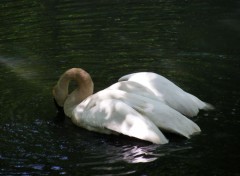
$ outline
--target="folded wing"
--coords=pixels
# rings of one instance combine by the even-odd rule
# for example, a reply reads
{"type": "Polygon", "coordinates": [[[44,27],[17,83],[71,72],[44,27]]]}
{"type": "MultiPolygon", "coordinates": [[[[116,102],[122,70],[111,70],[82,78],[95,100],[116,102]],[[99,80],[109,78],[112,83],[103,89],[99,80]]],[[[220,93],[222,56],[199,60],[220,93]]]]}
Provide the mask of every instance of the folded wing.
{"type": "Polygon", "coordinates": [[[119,81],[133,81],[138,83],[146,87],[150,90],[159,98],[168,105],[184,115],[191,117],[197,115],[199,111],[199,109],[205,109],[205,110],[214,108],[213,107],[213,106],[202,101],[195,96],[186,92],[169,80],[162,76],[155,73],[147,72],[139,72],[141,73],[136,73],[127,75],[120,78],[119,81]]]}
{"type": "Polygon", "coordinates": [[[90,99],[80,104],[74,109],[72,121],[77,125],[85,128],[89,130],[98,132],[107,133],[115,132],[119,133],[157,144],[164,144],[169,142],[162,133],[153,122],[148,119],[143,117],[142,115],[125,103],[121,101],[114,99],[105,99],[101,101],[91,101],[94,99],[90,99]]]}

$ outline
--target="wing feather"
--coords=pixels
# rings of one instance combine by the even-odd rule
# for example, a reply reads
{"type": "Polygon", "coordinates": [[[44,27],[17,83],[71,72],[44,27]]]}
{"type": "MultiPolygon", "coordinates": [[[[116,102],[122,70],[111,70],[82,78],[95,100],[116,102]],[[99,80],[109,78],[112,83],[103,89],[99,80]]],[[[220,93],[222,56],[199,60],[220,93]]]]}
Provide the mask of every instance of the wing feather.
{"type": "MultiPolygon", "coordinates": [[[[85,110],[84,114],[96,112],[101,118],[98,117],[95,119],[86,118],[85,121],[89,120],[88,124],[93,123],[97,123],[98,119],[102,119],[102,117],[112,116],[116,113],[122,112],[121,113],[118,118],[122,118],[126,116],[131,113],[142,118],[144,117],[146,119],[162,130],[163,130],[179,134],[188,138],[193,134],[201,131],[197,124],[192,121],[174,109],[170,107],[164,103],[156,100],[135,94],[129,93],[119,90],[106,89],[93,95],[80,104],[77,109],[80,110],[80,109],[85,110]],[[118,106],[110,104],[108,107],[105,103],[104,105],[105,100],[121,103],[122,104],[117,107],[121,107],[121,110],[115,108],[118,106]]],[[[92,115],[84,115],[87,116],[94,116],[92,115]]]]}
{"type": "Polygon", "coordinates": [[[109,133],[112,131],[147,141],[158,144],[164,144],[169,142],[162,133],[157,127],[157,126],[148,119],[143,117],[143,116],[128,105],[121,101],[114,99],[105,99],[101,101],[95,101],[95,103],[87,102],[87,106],[83,104],[78,105],[75,109],[73,113],[74,119],[73,117],[73,122],[77,125],[93,131],[109,133]],[[103,131],[107,128],[107,132],[103,131]]]}
{"type": "Polygon", "coordinates": [[[136,82],[145,86],[149,89],[158,97],[165,103],[179,112],[187,116],[192,117],[197,115],[199,111],[199,109],[213,109],[213,106],[210,105],[202,101],[195,96],[186,92],[172,82],[166,78],[162,76],[155,73],[147,72],[139,72],[141,73],[136,73],[127,75],[120,78],[119,81],[132,81],[136,82]]]}

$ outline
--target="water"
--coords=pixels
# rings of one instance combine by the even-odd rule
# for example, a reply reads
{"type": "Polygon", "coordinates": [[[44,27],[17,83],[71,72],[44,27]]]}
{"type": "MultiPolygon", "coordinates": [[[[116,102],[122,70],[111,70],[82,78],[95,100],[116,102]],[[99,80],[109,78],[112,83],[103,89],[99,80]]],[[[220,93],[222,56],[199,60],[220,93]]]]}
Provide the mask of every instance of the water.
{"type": "Polygon", "coordinates": [[[98,1],[57,0],[45,1],[32,0],[12,1],[1,0],[0,5],[0,106],[0,175],[47,175],[51,174],[68,175],[240,175],[239,134],[240,130],[239,109],[240,104],[239,81],[240,66],[239,55],[240,28],[239,11],[240,5],[239,1],[173,1],[110,1],[106,0],[98,1]],[[152,71],[160,74],[170,79],[181,87],[215,106],[217,110],[209,112],[202,112],[192,119],[202,128],[202,133],[188,140],[174,136],[168,136],[170,143],[166,145],[154,145],[122,136],[117,137],[92,133],[74,126],[67,120],[63,123],[53,123],[56,113],[52,99],[51,90],[60,75],[67,69],[72,67],[82,67],[90,73],[95,83],[95,91],[101,90],[115,82],[120,76],[137,71],[152,71]]]}

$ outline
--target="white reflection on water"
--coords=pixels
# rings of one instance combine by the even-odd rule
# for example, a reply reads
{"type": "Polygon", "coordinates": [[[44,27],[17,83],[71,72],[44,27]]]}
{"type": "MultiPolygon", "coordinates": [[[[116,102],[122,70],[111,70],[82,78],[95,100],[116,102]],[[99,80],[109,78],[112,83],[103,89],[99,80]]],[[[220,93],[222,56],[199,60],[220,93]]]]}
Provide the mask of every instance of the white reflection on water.
{"type": "Polygon", "coordinates": [[[170,154],[170,153],[179,151],[191,149],[193,147],[189,146],[182,146],[168,145],[164,146],[154,145],[150,145],[146,146],[142,146],[144,147],[138,146],[125,147],[121,154],[123,160],[128,163],[143,163],[152,162],[162,157],[164,157],[170,154]]]}
{"type": "Polygon", "coordinates": [[[141,147],[135,146],[127,148],[122,154],[123,156],[123,160],[129,163],[143,163],[155,161],[158,157],[163,156],[165,155],[163,154],[161,154],[157,155],[153,153],[153,150],[157,148],[157,146],[155,145],[150,146],[152,147],[141,147]]]}

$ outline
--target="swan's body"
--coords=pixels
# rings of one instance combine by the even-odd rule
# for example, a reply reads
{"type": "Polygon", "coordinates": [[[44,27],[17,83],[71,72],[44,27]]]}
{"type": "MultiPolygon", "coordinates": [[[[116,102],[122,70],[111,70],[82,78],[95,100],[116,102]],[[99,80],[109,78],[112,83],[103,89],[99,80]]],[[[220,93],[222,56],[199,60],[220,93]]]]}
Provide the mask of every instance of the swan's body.
{"type": "MultiPolygon", "coordinates": [[[[169,142],[160,130],[172,132],[189,138],[194,133],[200,132],[200,128],[195,123],[184,116],[186,110],[180,111],[182,107],[173,103],[174,106],[171,106],[171,100],[175,103],[174,98],[179,98],[179,91],[183,97],[184,93],[190,95],[179,88],[171,82],[167,80],[164,86],[169,88],[171,95],[167,95],[168,99],[165,99],[153,90],[156,89],[160,92],[161,84],[162,79],[160,75],[156,80],[152,80],[153,73],[136,73],[136,77],[143,75],[152,79],[143,79],[144,83],[140,82],[136,79],[131,80],[134,76],[134,74],[121,78],[119,82],[103,90],[93,94],[93,83],[89,74],[82,69],[74,68],[65,72],[60,78],[53,90],[53,94],[56,101],[59,106],[63,106],[65,114],[70,117],[73,123],[88,130],[108,134],[113,134],[120,133],[154,143],[159,144],[164,144],[169,142]],[[77,81],[78,88],[68,95],[68,85],[71,79],[77,81]],[[160,85],[160,88],[156,88],[157,85],[160,85]]],[[[192,111],[196,114],[190,114],[190,117],[197,114],[196,108],[192,111]]],[[[163,89],[164,93],[168,93],[167,89],[163,89]]],[[[184,99],[185,104],[187,100],[184,99]]],[[[201,101],[194,96],[197,100],[201,101]]]]}

